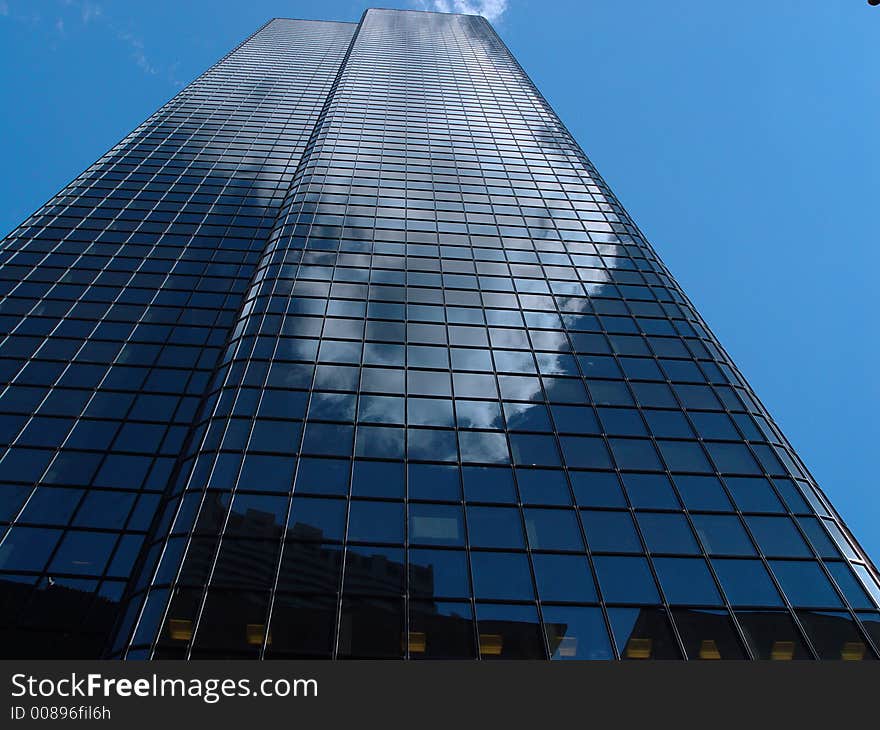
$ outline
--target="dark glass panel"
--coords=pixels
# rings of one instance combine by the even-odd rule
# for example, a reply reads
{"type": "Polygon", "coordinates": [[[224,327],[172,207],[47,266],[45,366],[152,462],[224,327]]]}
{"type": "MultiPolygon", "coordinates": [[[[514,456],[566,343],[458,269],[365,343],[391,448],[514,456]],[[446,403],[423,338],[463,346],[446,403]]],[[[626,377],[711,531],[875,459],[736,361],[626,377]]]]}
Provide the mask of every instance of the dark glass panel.
{"type": "Polygon", "coordinates": [[[340,622],[338,633],[338,650],[340,658],[399,658],[403,655],[406,644],[404,640],[404,630],[405,618],[402,600],[353,597],[345,597],[342,602],[340,622]]]}
{"type": "Polygon", "coordinates": [[[552,660],[606,660],[614,658],[604,618],[599,608],[570,606],[566,607],[556,606],[544,606],[543,611],[544,629],[552,660]]]}
{"type": "Polygon", "coordinates": [[[411,600],[409,606],[408,651],[411,659],[468,659],[476,657],[475,639],[471,604],[466,602],[440,602],[411,600]]]}
{"type": "Polygon", "coordinates": [[[669,618],[665,610],[657,608],[613,608],[608,611],[613,636],[621,659],[628,660],[661,659],[680,659],[681,655],[669,624],[669,618]]]}
{"type": "Polygon", "coordinates": [[[728,613],[720,610],[676,609],[672,613],[687,654],[688,659],[710,660],[715,659],[749,659],[728,613]]]}
{"type": "Polygon", "coordinates": [[[853,661],[872,660],[876,659],[875,655],[868,647],[864,638],[849,614],[840,612],[800,611],[797,615],[811,643],[820,659],[853,661]]]}
{"type": "Polygon", "coordinates": [[[744,635],[754,657],[758,659],[766,659],[779,661],[811,659],[812,655],[807,648],[799,631],[788,613],[780,611],[736,611],[735,615],[742,629],[744,635]]]}
{"type": "Polygon", "coordinates": [[[541,627],[535,607],[531,605],[509,605],[486,603],[476,603],[478,630],[479,651],[481,659],[546,659],[541,627]]]}

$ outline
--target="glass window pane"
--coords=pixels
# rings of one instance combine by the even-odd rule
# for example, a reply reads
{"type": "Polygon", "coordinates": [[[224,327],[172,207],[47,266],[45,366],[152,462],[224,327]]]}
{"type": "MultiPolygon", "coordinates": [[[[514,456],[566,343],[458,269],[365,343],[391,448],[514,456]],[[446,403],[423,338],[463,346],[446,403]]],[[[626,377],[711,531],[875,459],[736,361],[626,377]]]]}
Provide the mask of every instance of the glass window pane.
{"type": "Polygon", "coordinates": [[[611,468],[611,461],[606,447],[602,439],[597,437],[561,436],[560,441],[566,465],[573,468],[611,468]]]}
{"type": "Polygon", "coordinates": [[[780,611],[736,611],[736,615],[752,653],[756,659],[774,660],[779,661],[812,659],[812,655],[806,647],[800,633],[788,613],[780,611]]]}
{"type": "Polygon", "coordinates": [[[331,658],[335,633],[336,609],[336,596],[304,596],[277,594],[273,603],[270,631],[271,641],[267,647],[267,658],[331,658]]]}
{"type": "Polygon", "coordinates": [[[409,503],[409,540],[411,544],[417,544],[455,546],[464,544],[464,532],[461,508],[459,506],[435,504],[409,503]]]}
{"type": "Polygon", "coordinates": [[[783,506],[773,491],[769,481],[761,478],[727,477],[725,482],[738,508],[744,512],[784,512],[783,506]]]}
{"type": "Polygon", "coordinates": [[[607,603],[659,603],[659,596],[646,559],[638,557],[595,556],[594,562],[601,591],[607,603]]]}
{"type": "Polygon", "coordinates": [[[345,460],[301,458],[299,464],[296,479],[295,489],[296,493],[305,493],[347,496],[348,492],[351,466],[349,461],[345,460]]]}
{"type": "Polygon", "coordinates": [[[732,605],[776,606],[782,605],[782,601],[763,564],[757,560],[733,559],[716,559],[711,562],[723,589],[732,605]]]}
{"type": "Polygon", "coordinates": [[[555,505],[568,505],[572,502],[564,471],[545,469],[516,469],[516,478],[523,503],[528,504],[555,505]]]}
{"type": "Polygon", "coordinates": [[[409,602],[409,618],[408,641],[409,657],[415,659],[468,659],[476,657],[472,611],[470,603],[464,602],[426,602],[414,600],[409,602]]]}
{"type": "Polygon", "coordinates": [[[669,624],[669,619],[665,610],[658,608],[612,608],[608,612],[613,635],[621,658],[625,660],[652,659],[681,659],[681,654],[669,624]]]}
{"type": "Polygon", "coordinates": [[[633,506],[637,509],[680,509],[680,506],[669,481],[666,476],[659,474],[623,474],[622,478],[627,493],[633,506]]]}
{"type": "Polygon", "coordinates": [[[269,595],[252,591],[243,592],[220,589],[212,589],[208,593],[193,641],[193,658],[202,658],[212,656],[237,656],[253,658],[258,656],[265,639],[269,595]]]}
{"type": "Polygon", "coordinates": [[[471,595],[467,557],[463,551],[453,550],[410,549],[409,554],[409,591],[412,596],[428,598],[465,598],[471,595]]]}
{"type": "Polygon", "coordinates": [[[746,522],[763,554],[767,556],[802,557],[812,557],[812,553],[797,530],[793,521],[787,517],[748,516],[746,522]]]}
{"type": "Polygon", "coordinates": [[[604,619],[600,608],[545,606],[543,610],[544,628],[552,659],[557,660],[603,660],[614,659],[604,619]]]}
{"type": "Polygon", "coordinates": [[[349,520],[348,539],[354,541],[377,542],[391,542],[402,543],[404,536],[404,523],[403,504],[399,502],[382,502],[355,500],[351,502],[349,520]]]}
{"type": "Polygon", "coordinates": [[[523,553],[495,553],[471,552],[475,596],[479,599],[500,600],[534,600],[534,594],[527,556],[523,553]]]}
{"type": "Polygon", "coordinates": [[[755,550],[739,518],[734,515],[716,515],[696,514],[691,516],[695,527],[706,551],[710,554],[719,555],[755,555],[755,550]]]}
{"type": "Polygon", "coordinates": [[[382,599],[355,597],[343,597],[339,633],[339,656],[345,658],[397,658],[403,655],[404,618],[403,601],[398,599],[382,599]]]}
{"type": "Polygon", "coordinates": [[[523,536],[521,518],[519,509],[502,507],[486,507],[468,506],[467,513],[468,532],[470,537],[470,545],[477,547],[510,548],[525,547],[523,536]]]}
{"type": "Polygon", "coordinates": [[[575,510],[569,509],[549,509],[527,508],[524,510],[526,530],[531,548],[543,550],[569,550],[584,551],[584,546],[582,540],[575,510]]]}
{"type": "Polygon", "coordinates": [[[610,472],[570,471],[569,475],[577,503],[580,507],[626,507],[627,505],[621,486],[616,475],[610,472]]]}
{"type": "Polygon", "coordinates": [[[717,605],[721,603],[721,598],[706,564],[703,558],[667,558],[654,558],[653,562],[659,578],[661,586],[667,599],[670,604],[717,605]]]}
{"type": "Polygon", "coordinates": [[[609,443],[616,463],[620,469],[647,470],[660,470],[662,467],[652,442],[647,439],[623,438],[610,438],[609,443]]]}
{"type": "Polygon", "coordinates": [[[687,654],[687,658],[704,660],[719,659],[748,659],[731,619],[726,611],[691,609],[676,609],[672,613],[687,654]]]}
{"type": "Polygon", "coordinates": [[[403,498],[404,494],[404,473],[401,463],[357,460],[354,463],[351,492],[353,496],[376,497],[403,498]]]}
{"type": "Polygon", "coordinates": [[[636,516],[650,552],[694,554],[700,552],[691,528],[682,514],[638,512],[636,516]]]}
{"type": "Polygon", "coordinates": [[[460,431],[458,435],[459,445],[462,461],[488,464],[497,463],[506,463],[510,461],[509,453],[505,436],[500,433],[496,433],[465,431],[460,431]]]}
{"type": "Polygon", "coordinates": [[[546,659],[541,628],[536,609],[532,604],[522,606],[484,603],[476,603],[478,629],[480,658],[485,659],[546,659]]]}
{"type": "Polygon", "coordinates": [[[292,502],[290,517],[288,523],[288,534],[291,538],[324,541],[339,541],[343,539],[347,505],[345,501],[340,499],[331,499],[300,497],[295,497],[292,502]]]}
{"type": "Polygon", "coordinates": [[[818,563],[810,561],[800,561],[772,560],[770,565],[788,599],[794,606],[817,607],[836,607],[841,605],[840,600],[818,563]]]}
{"type": "Polygon", "coordinates": [[[579,555],[532,554],[539,596],[542,601],[552,601],[586,603],[596,602],[597,598],[591,569],[586,557],[579,555]]]}
{"type": "Polygon", "coordinates": [[[872,660],[876,658],[868,646],[848,613],[837,612],[799,611],[798,616],[810,642],[816,651],[820,659],[853,661],[872,660]]]}
{"type": "Polygon", "coordinates": [[[343,574],[343,590],[347,595],[358,594],[381,595],[389,594],[399,595],[405,592],[405,579],[404,552],[401,548],[372,546],[347,546],[345,557],[345,566],[343,574]]]}
{"type": "Polygon", "coordinates": [[[586,536],[590,549],[595,552],[642,552],[642,546],[635,529],[630,513],[621,511],[603,511],[581,510],[581,516],[586,536]]]}
{"type": "Polygon", "coordinates": [[[512,473],[509,468],[487,467],[470,467],[466,466],[461,469],[465,499],[472,502],[516,503],[517,499],[512,473]]]}
{"type": "Polygon", "coordinates": [[[62,530],[13,526],[6,535],[0,548],[0,568],[6,570],[39,571],[44,567],[62,534],[62,530]]]}
{"type": "Polygon", "coordinates": [[[304,543],[292,542],[284,545],[277,587],[278,591],[293,591],[319,593],[334,593],[338,590],[342,567],[343,557],[342,547],[337,545],[326,545],[318,543],[304,543]]]}
{"type": "Polygon", "coordinates": [[[845,563],[839,562],[826,562],[825,564],[837,585],[851,606],[856,609],[872,609],[876,607],[874,602],[869,598],[861,582],[857,580],[852,571],[845,563]]]}
{"type": "Polygon", "coordinates": [[[511,433],[509,437],[514,463],[518,465],[545,465],[549,466],[561,464],[554,436],[547,435],[511,433]]]}
{"type": "Polygon", "coordinates": [[[427,464],[408,464],[408,487],[410,499],[426,499],[444,501],[459,501],[461,497],[461,487],[459,477],[459,471],[457,466],[450,466],[427,464]]]}
{"type": "Polygon", "coordinates": [[[726,511],[732,511],[732,506],[717,478],[713,476],[674,475],[674,481],[685,507],[689,510],[726,511]]]}

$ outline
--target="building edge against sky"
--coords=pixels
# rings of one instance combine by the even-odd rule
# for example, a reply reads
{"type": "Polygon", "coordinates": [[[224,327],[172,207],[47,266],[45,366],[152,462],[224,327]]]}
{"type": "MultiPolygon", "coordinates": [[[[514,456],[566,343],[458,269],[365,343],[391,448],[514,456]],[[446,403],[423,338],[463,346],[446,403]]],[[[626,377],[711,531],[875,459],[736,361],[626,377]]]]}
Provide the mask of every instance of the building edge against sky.
{"type": "Polygon", "coordinates": [[[410,11],[371,10],[357,23],[272,20],[169,102],[8,236],[2,249],[2,534],[0,573],[5,646],[10,656],[241,657],[679,658],[871,659],[880,648],[880,592],[873,567],[710,331],[554,113],[484,18],[410,11]]]}

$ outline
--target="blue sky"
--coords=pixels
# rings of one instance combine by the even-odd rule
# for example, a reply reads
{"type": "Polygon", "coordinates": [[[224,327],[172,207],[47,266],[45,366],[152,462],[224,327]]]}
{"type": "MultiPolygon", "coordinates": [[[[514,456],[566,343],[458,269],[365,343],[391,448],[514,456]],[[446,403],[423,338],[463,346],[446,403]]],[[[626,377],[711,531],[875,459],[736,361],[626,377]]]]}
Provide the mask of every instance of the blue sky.
{"type": "MultiPolygon", "coordinates": [[[[484,11],[660,253],[875,561],[880,559],[880,492],[875,481],[880,393],[874,371],[880,349],[874,317],[878,309],[878,192],[880,188],[880,87],[878,83],[880,11],[861,0],[627,0],[427,0],[397,3],[385,0],[378,6],[484,11]]],[[[171,96],[271,16],[357,21],[365,5],[351,0],[214,2],[154,0],[148,4],[105,0],[0,0],[0,160],[0,234],[6,233],[171,96]]]]}

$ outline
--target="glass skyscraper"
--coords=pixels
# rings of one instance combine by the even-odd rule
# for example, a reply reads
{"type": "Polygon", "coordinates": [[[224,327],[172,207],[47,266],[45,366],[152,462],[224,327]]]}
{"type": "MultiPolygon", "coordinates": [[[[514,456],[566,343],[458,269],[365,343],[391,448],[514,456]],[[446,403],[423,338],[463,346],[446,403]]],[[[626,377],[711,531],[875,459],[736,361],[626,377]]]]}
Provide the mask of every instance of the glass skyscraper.
{"type": "Polygon", "coordinates": [[[369,9],[358,24],[274,19],[172,99],[11,233],[0,250],[0,627],[6,657],[241,658],[876,659],[880,648],[880,592],[876,571],[704,322],[573,139],[488,23],[478,16],[369,9]]]}

